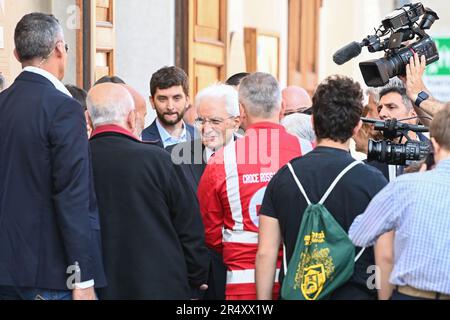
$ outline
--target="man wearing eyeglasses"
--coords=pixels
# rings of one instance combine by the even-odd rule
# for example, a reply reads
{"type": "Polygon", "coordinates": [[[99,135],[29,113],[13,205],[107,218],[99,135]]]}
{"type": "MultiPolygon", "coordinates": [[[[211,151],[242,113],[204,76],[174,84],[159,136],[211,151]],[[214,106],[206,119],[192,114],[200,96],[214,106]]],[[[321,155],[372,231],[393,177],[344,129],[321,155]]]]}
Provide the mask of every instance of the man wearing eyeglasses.
{"type": "Polygon", "coordinates": [[[67,51],[61,26],[54,16],[41,13],[32,13],[23,17],[15,29],[15,56],[22,65],[23,71],[9,88],[0,94],[0,300],[96,300],[95,287],[104,287],[106,283],[102,264],[98,213],[92,175],[85,117],[82,108],[61,82],[66,69],[67,51]]]}
{"type": "Polygon", "coordinates": [[[310,96],[306,90],[300,87],[296,86],[291,86],[286,88],[282,92],[282,101],[284,109],[285,109],[284,116],[286,116],[297,113],[303,113],[312,107],[312,100],[310,96]]]}
{"type": "MultiPolygon", "coordinates": [[[[184,172],[189,181],[191,186],[196,194],[199,183],[208,162],[215,153],[225,146],[238,139],[239,135],[237,134],[240,124],[240,115],[238,95],[237,91],[231,86],[219,84],[206,88],[198,93],[195,99],[195,106],[197,110],[198,117],[195,122],[196,129],[200,132],[201,138],[172,147],[166,148],[172,155],[172,160],[176,163],[181,164],[184,172]]],[[[226,268],[223,263],[222,255],[210,250],[211,264],[208,284],[209,288],[204,297],[205,300],[225,300],[226,268]]]]}
{"type": "MultiPolygon", "coordinates": [[[[378,109],[380,119],[384,121],[394,119],[394,118],[402,122],[410,124],[418,124],[417,114],[413,107],[413,103],[409,98],[404,84],[399,79],[393,79],[386,87],[382,88],[379,94],[380,99],[378,109]]],[[[374,161],[367,163],[382,171],[386,178],[390,181],[403,174],[406,168],[405,166],[394,166],[374,161]]],[[[428,142],[429,140],[424,134],[420,133],[409,132],[409,138],[416,141],[428,142]]],[[[399,143],[406,143],[407,141],[405,137],[402,140],[398,139],[394,142],[399,143]]]]}
{"type": "MultiPolygon", "coordinates": [[[[278,123],[282,114],[281,93],[277,80],[271,75],[263,73],[255,73],[244,78],[240,86],[239,93],[240,110],[244,117],[244,126],[247,130],[245,137],[231,142],[219,151],[211,158],[199,184],[198,195],[202,216],[205,227],[205,238],[207,246],[223,256],[223,261],[227,267],[226,300],[256,300],[255,271],[255,261],[258,243],[259,211],[266,188],[274,174],[289,161],[312,150],[312,144],[291,135],[278,123]]],[[[278,297],[278,283],[274,288],[274,297],[278,297]]]]}

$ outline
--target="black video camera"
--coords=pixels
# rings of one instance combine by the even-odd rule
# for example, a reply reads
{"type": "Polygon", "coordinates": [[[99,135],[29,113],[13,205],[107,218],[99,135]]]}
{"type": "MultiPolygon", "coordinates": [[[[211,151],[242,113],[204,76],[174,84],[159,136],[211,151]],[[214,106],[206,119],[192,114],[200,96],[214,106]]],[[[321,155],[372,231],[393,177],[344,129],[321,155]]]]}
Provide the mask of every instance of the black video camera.
{"type": "Polygon", "coordinates": [[[425,30],[429,30],[439,17],[433,10],[426,8],[420,3],[408,4],[396,10],[383,20],[381,25],[375,35],[369,36],[360,43],[354,42],[348,45],[337,52],[333,58],[336,63],[340,65],[349,61],[360,54],[363,47],[368,47],[369,52],[373,52],[385,51],[385,57],[380,59],[367,61],[360,63],[360,68],[364,79],[367,85],[371,87],[378,87],[386,85],[392,77],[406,76],[406,67],[409,63],[410,58],[416,53],[420,56],[425,56],[427,65],[435,62],[439,60],[439,54],[435,43],[430,36],[426,34],[425,30]],[[417,41],[412,43],[408,43],[417,37],[417,41]]]}
{"type": "Polygon", "coordinates": [[[409,131],[419,133],[429,132],[429,128],[419,125],[412,125],[400,122],[396,119],[384,121],[364,118],[362,118],[362,122],[373,124],[375,129],[382,132],[386,140],[380,141],[369,140],[368,157],[368,161],[375,161],[373,160],[391,165],[408,165],[412,162],[426,160],[432,151],[432,147],[431,142],[412,141],[407,135],[409,131]],[[392,141],[393,139],[405,137],[408,141],[404,144],[397,144],[392,141]]]}

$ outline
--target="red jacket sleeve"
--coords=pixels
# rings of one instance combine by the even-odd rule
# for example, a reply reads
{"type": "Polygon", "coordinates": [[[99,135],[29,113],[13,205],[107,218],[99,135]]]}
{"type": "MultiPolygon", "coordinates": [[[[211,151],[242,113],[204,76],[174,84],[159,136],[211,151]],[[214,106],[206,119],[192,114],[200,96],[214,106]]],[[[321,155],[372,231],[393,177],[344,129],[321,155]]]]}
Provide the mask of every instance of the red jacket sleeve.
{"type": "Polygon", "coordinates": [[[218,182],[220,182],[216,175],[219,166],[215,164],[209,164],[206,169],[201,179],[198,190],[198,196],[202,218],[205,228],[205,240],[208,247],[222,254],[222,243],[223,235],[222,231],[224,223],[224,212],[218,188],[218,182]]]}

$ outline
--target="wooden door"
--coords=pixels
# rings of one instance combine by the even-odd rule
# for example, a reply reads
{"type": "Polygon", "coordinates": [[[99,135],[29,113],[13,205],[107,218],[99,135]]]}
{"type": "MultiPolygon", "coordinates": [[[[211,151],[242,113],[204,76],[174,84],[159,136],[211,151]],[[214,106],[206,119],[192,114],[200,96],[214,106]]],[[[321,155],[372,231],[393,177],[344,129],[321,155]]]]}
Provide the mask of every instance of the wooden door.
{"type": "Polygon", "coordinates": [[[322,5],[322,0],[289,0],[289,35],[288,70],[288,84],[302,86],[312,94],[315,90],[318,83],[318,61],[319,39],[319,25],[320,9],[322,5]]]}
{"type": "Polygon", "coordinates": [[[114,10],[115,0],[96,0],[91,2],[91,49],[91,78],[93,83],[104,76],[114,76],[115,56],[115,14],[114,10]]]}
{"type": "MultiPolygon", "coordinates": [[[[188,13],[188,47],[187,68],[185,68],[189,76],[190,82],[190,94],[192,101],[199,91],[212,84],[225,81],[226,73],[227,51],[228,36],[227,33],[227,0],[189,0],[188,13]]],[[[191,109],[187,114],[185,118],[187,122],[192,123],[196,116],[195,110],[191,109]]]]}
{"type": "Polygon", "coordinates": [[[76,3],[80,10],[80,28],[77,33],[77,53],[76,57],[77,63],[77,85],[88,90],[97,80],[106,75],[110,76],[114,75],[115,67],[115,0],[77,0],[76,3]]]}

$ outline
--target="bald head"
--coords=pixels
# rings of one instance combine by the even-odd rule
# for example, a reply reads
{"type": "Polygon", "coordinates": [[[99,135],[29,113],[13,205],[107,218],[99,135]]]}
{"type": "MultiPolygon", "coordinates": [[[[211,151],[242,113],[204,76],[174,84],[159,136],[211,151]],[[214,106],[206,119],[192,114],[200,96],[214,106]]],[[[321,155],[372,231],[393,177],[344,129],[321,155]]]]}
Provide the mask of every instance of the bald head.
{"type": "Polygon", "coordinates": [[[300,87],[296,86],[290,86],[283,90],[282,93],[283,103],[285,107],[285,114],[300,113],[312,107],[312,100],[310,96],[306,90],[300,87]]]}
{"type": "Polygon", "coordinates": [[[134,129],[135,123],[134,115],[135,105],[132,97],[128,90],[121,85],[110,83],[104,83],[94,87],[88,92],[87,103],[88,111],[93,123],[94,128],[103,125],[115,124],[124,127],[129,130],[134,129]]]}
{"type": "Polygon", "coordinates": [[[132,87],[126,84],[122,84],[122,86],[126,88],[131,95],[134,101],[135,106],[136,120],[136,125],[135,132],[134,132],[136,136],[140,137],[145,126],[145,119],[147,115],[147,108],[146,99],[136,90],[132,87]]]}

